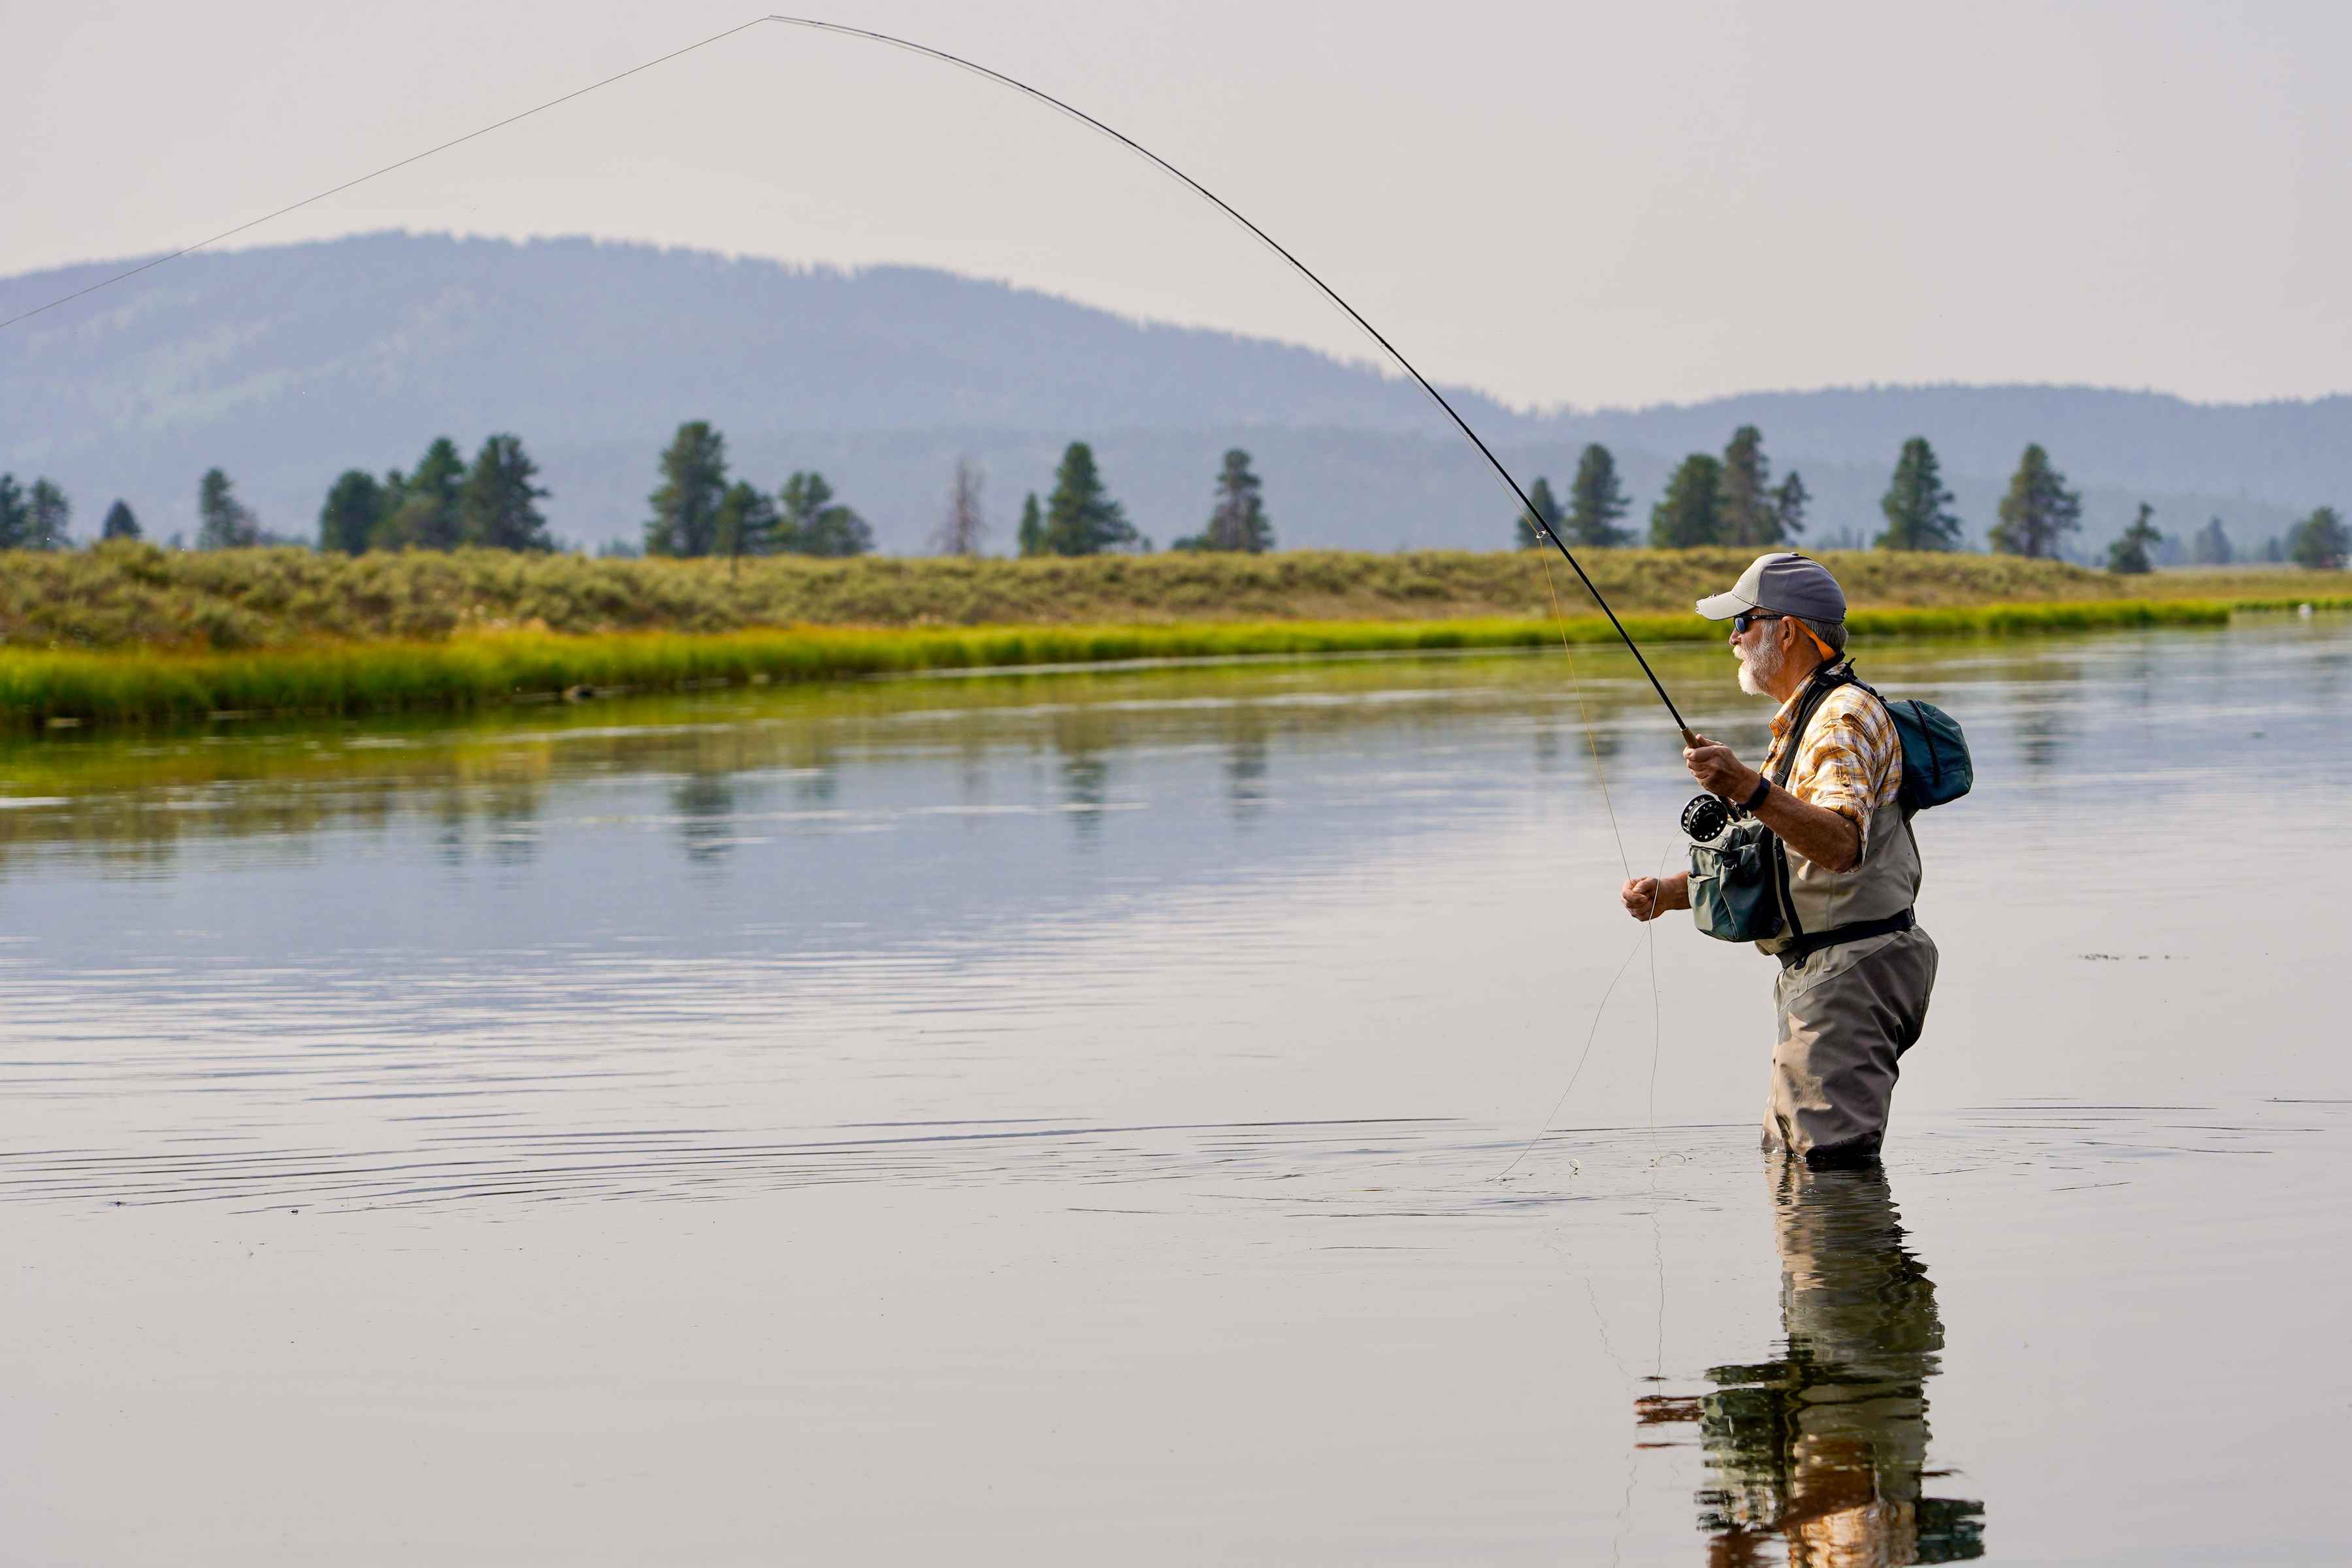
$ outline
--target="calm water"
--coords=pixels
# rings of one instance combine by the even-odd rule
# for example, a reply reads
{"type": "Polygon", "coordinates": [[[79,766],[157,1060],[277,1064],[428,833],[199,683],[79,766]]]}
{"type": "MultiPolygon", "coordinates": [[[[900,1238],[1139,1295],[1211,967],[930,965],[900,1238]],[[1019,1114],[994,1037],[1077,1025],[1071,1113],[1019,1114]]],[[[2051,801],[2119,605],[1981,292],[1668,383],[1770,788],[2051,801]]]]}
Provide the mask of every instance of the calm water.
{"type": "MultiPolygon", "coordinates": [[[[2346,1051],[2344,778],[2352,767],[2352,626],[2324,616],[2209,632],[1865,651],[1864,673],[1961,716],[1978,755],[1979,793],[1918,823],[1943,971],[1926,1042],[1908,1059],[1884,1176],[1790,1178],[1754,1146],[1772,1028],[1769,963],[1664,921],[1652,943],[1614,908],[1617,880],[1678,857],[1679,742],[1626,666],[1607,658],[1418,658],[926,681],[520,711],[488,720],[50,742],[0,752],[0,1215],[8,1254],[0,1365],[0,1561],[33,1563],[1475,1562],[2341,1562],[2352,1053],[2346,1051]]],[[[1759,753],[1768,708],[1737,694],[1723,653],[1678,651],[1661,668],[1700,728],[1759,753]]]]}

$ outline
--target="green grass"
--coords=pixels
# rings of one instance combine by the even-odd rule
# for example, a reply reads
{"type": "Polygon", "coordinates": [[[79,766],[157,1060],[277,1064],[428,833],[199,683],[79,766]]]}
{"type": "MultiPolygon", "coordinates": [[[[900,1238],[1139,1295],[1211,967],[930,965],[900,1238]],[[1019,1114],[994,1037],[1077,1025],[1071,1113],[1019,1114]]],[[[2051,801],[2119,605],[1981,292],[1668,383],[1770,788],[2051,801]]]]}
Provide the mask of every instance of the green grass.
{"type": "MultiPolygon", "coordinates": [[[[1037,626],[1090,627],[1213,623],[1521,620],[1549,617],[1554,588],[1567,615],[1591,615],[1593,605],[1563,562],[1543,552],[1413,552],[1386,554],[1295,551],[1259,556],[1173,554],[1043,560],[868,559],[625,562],[478,551],[341,557],[289,549],[194,553],[118,543],[87,551],[0,554],[0,647],[56,650],[147,648],[230,653],[346,642],[438,642],[500,632],[717,634],[816,626],[902,628],[1037,626]]],[[[1826,555],[1858,610],[1950,609],[1997,604],[2352,596],[2352,574],[2256,570],[2122,577],[2049,562],[1986,555],[1864,552],[1826,555]]],[[[1620,613],[1674,616],[1733,581],[1748,558],[1744,551],[1593,551],[1585,564],[1620,613]]]]}
{"type": "MultiPolygon", "coordinates": [[[[811,682],[890,674],[1154,659],[1389,651],[1504,649],[1614,642],[1616,634],[1600,616],[1559,619],[1503,616],[1438,620],[1199,622],[1153,625],[983,626],[962,628],[789,627],[698,635],[661,632],[580,637],[541,632],[491,633],[443,639],[321,642],[247,651],[134,649],[101,651],[0,648],[0,724],[21,729],[55,724],[173,725],[232,712],[338,716],[423,710],[462,710],[585,692],[656,691],[775,682],[811,682]]],[[[2227,623],[2231,607],[2224,602],[2179,600],[2053,603],[1856,611],[1851,623],[1857,637],[1974,636],[2227,623]]],[[[1646,645],[1720,637],[1721,627],[1688,614],[1626,616],[1627,629],[1646,645]]]]}

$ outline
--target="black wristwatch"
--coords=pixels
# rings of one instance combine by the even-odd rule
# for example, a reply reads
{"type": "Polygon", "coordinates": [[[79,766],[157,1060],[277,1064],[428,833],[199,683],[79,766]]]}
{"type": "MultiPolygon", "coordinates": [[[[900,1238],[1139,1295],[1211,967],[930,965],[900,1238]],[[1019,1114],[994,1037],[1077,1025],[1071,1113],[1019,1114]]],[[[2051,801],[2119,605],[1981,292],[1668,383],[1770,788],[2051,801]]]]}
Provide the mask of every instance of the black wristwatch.
{"type": "Polygon", "coordinates": [[[1741,805],[1741,809],[1750,816],[1754,815],[1771,792],[1772,785],[1769,776],[1759,775],[1759,782],[1756,788],[1741,805]]]}

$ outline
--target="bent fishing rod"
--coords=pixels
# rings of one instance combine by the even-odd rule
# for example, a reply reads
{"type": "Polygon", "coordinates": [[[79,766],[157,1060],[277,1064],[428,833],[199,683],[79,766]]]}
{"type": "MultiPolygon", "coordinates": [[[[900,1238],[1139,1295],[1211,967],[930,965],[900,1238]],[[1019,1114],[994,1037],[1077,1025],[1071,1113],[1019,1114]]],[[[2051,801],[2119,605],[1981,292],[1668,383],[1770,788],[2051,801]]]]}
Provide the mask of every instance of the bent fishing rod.
{"type": "Polygon", "coordinates": [[[1442,392],[1380,331],[1307,264],[1260,226],[1194,178],[1128,135],[1073,105],[1008,74],[952,53],[894,35],[822,19],[773,14],[763,16],[416,153],[0,321],[0,330],[377,178],[769,22],[885,45],[959,68],[1031,98],[1116,142],[1210,203],[1305,278],[1361,330],[1433,399],[1518,500],[1530,527],[1562,555],[1628,648],[1688,745],[1699,743],[1634,640],[1573,552],[1500,459],[1442,392]]]}

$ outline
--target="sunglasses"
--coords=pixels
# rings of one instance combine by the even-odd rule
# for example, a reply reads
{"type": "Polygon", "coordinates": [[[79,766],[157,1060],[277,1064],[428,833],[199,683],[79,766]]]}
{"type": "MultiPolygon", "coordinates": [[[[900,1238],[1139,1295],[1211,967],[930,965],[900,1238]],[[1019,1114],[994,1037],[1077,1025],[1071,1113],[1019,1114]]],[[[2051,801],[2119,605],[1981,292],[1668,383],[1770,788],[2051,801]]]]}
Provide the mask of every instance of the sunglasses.
{"type": "Polygon", "coordinates": [[[1751,610],[1738,613],[1732,617],[1730,623],[1733,637],[1744,636],[1752,625],[1762,622],[1785,618],[1781,614],[1751,610]]]}

